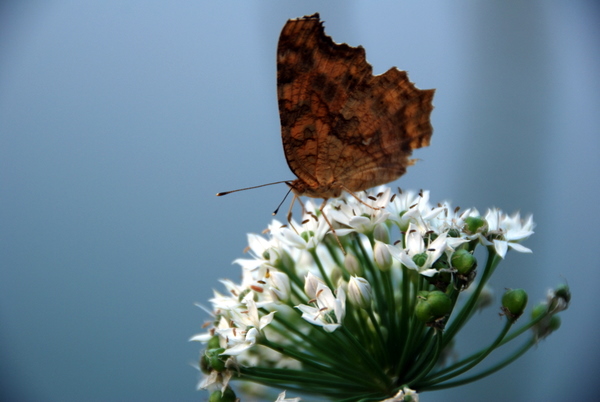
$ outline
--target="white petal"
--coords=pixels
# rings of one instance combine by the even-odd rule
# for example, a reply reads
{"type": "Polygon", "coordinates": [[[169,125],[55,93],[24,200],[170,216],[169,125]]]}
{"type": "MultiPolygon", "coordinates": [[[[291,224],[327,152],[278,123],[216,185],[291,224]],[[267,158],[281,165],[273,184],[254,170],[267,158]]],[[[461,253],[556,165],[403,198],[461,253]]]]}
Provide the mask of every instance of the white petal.
{"type": "Polygon", "coordinates": [[[431,269],[426,269],[422,271],[419,272],[420,274],[424,276],[431,277],[437,273],[438,272],[436,269],[430,268],[431,269]]]}
{"type": "Polygon", "coordinates": [[[275,311],[272,312],[260,318],[260,322],[259,329],[261,330],[272,321],[275,311]]]}
{"type": "Polygon", "coordinates": [[[498,240],[496,239],[493,241],[496,252],[501,258],[504,258],[506,254],[508,246],[508,242],[503,240],[498,240]]]}
{"type": "Polygon", "coordinates": [[[508,246],[518,252],[527,253],[532,253],[532,250],[518,243],[514,243],[510,242],[509,241],[508,246]]]}

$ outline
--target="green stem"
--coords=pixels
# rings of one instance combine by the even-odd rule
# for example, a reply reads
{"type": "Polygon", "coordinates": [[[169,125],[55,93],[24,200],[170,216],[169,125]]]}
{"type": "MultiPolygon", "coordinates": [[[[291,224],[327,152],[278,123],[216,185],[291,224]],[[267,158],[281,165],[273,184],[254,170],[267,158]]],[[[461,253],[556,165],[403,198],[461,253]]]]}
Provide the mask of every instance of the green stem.
{"type": "Polygon", "coordinates": [[[420,391],[431,391],[444,389],[458,386],[473,382],[490,375],[500,370],[513,362],[527,352],[530,348],[536,344],[536,340],[532,338],[513,354],[496,365],[476,375],[459,380],[430,386],[425,385],[420,388],[420,391]]]}
{"type": "Polygon", "coordinates": [[[505,325],[503,329],[499,335],[495,340],[484,352],[480,354],[470,363],[458,370],[441,377],[439,377],[433,380],[428,379],[425,383],[419,386],[415,385],[418,389],[440,383],[455,377],[469,370],[478,364],[488,356],[492,351],[498,347],[512,326],[512,324],[515,322],[507,319],[505,325]]]}
{"type": "Polygon", "coordinates": [[[478,297],[497,266],[501,260],[501,257],[495,252],[494,248],[490,246],[488,249],[488,257],[484,271],[480,281],[467,302],[463,307],[455,319],[449,325],[445,332],[444,341],[444,347],[446,347],[456,334],[468,320],[472,313],[477,303],[478,297]]]}

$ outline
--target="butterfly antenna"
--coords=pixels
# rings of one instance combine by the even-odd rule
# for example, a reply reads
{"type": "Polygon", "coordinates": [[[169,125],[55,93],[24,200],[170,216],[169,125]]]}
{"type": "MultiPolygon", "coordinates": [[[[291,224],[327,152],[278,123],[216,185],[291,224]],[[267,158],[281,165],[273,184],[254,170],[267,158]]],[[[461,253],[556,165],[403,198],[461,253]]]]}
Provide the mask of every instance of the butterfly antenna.
{"type": "Polygon", "coordinates": [[[289,181],[285,180],[287,181],[281,181],[264,184],[256,186],[238,189],[224,192],[220,192],[215,195],[217,196],[223,196],[232,193],[242,191],[259,188],[271,185],[283,183],[289,183],[289,181]]]}
{"type": "Polygon", "coordinates": [[[287,198],[292,190],[291,186],[290,188],[280,203],[276,209],[273,213],[273,215],[276,215],[278,212],[280,208],[287,198]]]}

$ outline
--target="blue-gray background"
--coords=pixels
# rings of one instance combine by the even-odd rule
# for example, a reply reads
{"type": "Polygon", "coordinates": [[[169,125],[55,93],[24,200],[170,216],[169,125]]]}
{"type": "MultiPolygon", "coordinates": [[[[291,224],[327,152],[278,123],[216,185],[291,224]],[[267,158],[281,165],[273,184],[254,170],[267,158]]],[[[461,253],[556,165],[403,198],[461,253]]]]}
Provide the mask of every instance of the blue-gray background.
{"type": "MultiPolygon", "coordinates": [[[[149,401],[206,400],[206,393],[194,391],[198,374],[192,367],[200,345],[186,342],[208,316],[193,304],[207,301],[219,277],[239,278],[239,268],[230,264],[245,248],[245,233],[262,231],[286,189],[283,185],[217,198],[215,192],[293,178],[284,160],[280,141],[275,78],[275,50],[279,32],[286,20],[319,11],[333,40],[364,46],[376,74],[398,65],[420,88],[437,88],[433,118],[435,130],[431,146],[415,153],[422,160],[396,183],[404,188],[431,189],[433,201],[448,199],[463,207],[498,207],[535,214],[536,234],[526,243],[535,254],[509,254],[493,281],[499,295],[505,286],[529,289],[531,302],[541,299],[546,289],[566,280],[574,292],[572,309],[563,314],[563,327],[511,367],[480,382],[453,390],[422,395],[425,401],[534,401],[582,400],[597,389],[599,315],[593,298],[600,280],[598,252],[600,147],[600,14],[596,1],[538,1],[523,2],[417,1],[406,2],[156,1],[55,1],[3,2],[0,9],[0,390],[5,400],[58,401],[143,400],[149,401]]],[[[479,315],[458,347],[481,346],[503,325],[493,309],[479,315]]]]}

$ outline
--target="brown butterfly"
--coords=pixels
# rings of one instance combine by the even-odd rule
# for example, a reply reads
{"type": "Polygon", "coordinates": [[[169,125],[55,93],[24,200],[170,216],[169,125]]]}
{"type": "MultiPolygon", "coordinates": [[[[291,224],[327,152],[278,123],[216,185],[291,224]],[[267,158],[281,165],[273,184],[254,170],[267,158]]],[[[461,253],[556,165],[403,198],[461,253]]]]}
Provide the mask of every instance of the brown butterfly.
{"type": "Polygon", "coordinates": [[[374,76],[370,65],[366,61],[364,48],[335,43],[324,31],[323,24],[317,14],[287,21],[280,35],[277,51],[277,87],[284,153],[288,164],[297,179],[287,183],[295,195],[326,199],[339,197],[344,190],[350,194],[393,181],[405,173],[407,167],[415,162],[409,158],[414,149],[429,145],[432,132],[430,120],[434,90],[419,90],[409,81],[406,73],[394,67],[383,74],[374,76]]]}
{"type": "Polygon", "coordinates": [[[290,20],[285,25],[280,36],[277,53],[277,86],[284,152],[290,169],[299,178],[290,183],[294,194],[324,199],[338,197],[342,191],[356,192],[393,181],[405,173],[407,166],[414,163],[409,157],[414,149],[429,145],[432,129],[429,117],[432,110],[433,90],[419,90],[408,80],[406,72],[392,68],[382,75],[372,76],[372,68],[366,61],[364,48],[335,43],[326,35],[318,14],[290,20]]]}

